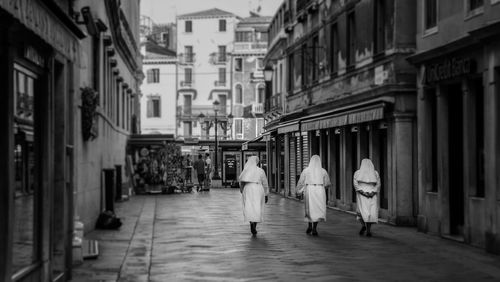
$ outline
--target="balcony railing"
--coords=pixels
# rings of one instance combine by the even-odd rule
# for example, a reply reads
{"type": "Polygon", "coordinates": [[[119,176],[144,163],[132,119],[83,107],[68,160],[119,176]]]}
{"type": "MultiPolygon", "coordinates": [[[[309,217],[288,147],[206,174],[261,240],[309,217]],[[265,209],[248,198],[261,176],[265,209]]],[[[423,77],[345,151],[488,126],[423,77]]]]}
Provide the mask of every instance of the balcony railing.
{"type": "Polygon", "coordinates": [[[235,42],[234,45],[234,50],[237,51],[246,51],[258,50],[267,49],[268,43],[266,42],[235,42]]]}
{"type": "Polygon", "coordinates": [[[263,114],[264,112],[264,107],[263,103],[252,103],[252,113],[257,114],[263,114]]]}
{"type": "Polygon", "coordinates": [[[180,84],[181,87],[193,87],[194,85],[194,81],[190,80],[192,81],[181,81],[180,84]]]}
{"type": "Polygon", "coordinates": [[[264,75],[263,71],[256,71],[251,73],[251,77],[249,78],[254,79],[264,79],[264,75]]]}
{"type": "Polygon", "coordinates": [[[213,64],[223,64],[227,63],[229,55],[227,54],[229,53],[211,53],[210,56],[210,62],[213,64]]]}
{"type": "Polygon", "coordinates": [[[227,82],[225,81],[214,81],[214,85],[217,87],[225,87],[227,82]]]}
{"type": "MultiPolygon", "coordinates": [[[[198,116],[202,113],[208,118],[213,118],[215,113],[214,114],[213,105],[206,105],[201,106],[197,105],[191,106],[177,106],[177,116],[182,118],[185,120],[197,120],[198,116]]],[[[226,119],[225,116],[228,112],[228,106],[222,106],[221,104],[221,108],[218,114],[218,120],[223,121],[226,119]]]]}
{"type": "Polygon", "coordinates": [[[178,59],[180,64],[191,64],[195,62],[196,60],[196,54],[194,53],[182,53],[178,55],[178,59]]]}

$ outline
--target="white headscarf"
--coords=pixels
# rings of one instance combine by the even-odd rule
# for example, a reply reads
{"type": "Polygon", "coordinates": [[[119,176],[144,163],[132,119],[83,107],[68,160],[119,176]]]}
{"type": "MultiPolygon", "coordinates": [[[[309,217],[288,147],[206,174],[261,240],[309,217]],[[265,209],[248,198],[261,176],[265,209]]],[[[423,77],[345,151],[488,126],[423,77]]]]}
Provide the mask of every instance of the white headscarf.
{"type": "Polygon", "coordinates": [[[310,160],[308,167],[306,168],[307,172],[306,184],[323,184],[323,178],[324,174],[323,173],[323,169],[321,165],[321,160],[319,156],[317,155],[313,155],[310,160]]]}
{"type": "Polygon", "coordinates": [[[358,171],[357,180],[358,181],[366,183],[377,183],[377,175],[372,162],[370,159],[363,159],[361,163],[361,165],[358,171]]]}
{"type": "Polygon", "coordinates": [[[258,157],[256,156],[251,156],[247,161],[242,172],[241,173],[239,177],[239,181],[242,182],[259,182],[261,174],[261,170],[257,165],[259,161],[258,157]]]}

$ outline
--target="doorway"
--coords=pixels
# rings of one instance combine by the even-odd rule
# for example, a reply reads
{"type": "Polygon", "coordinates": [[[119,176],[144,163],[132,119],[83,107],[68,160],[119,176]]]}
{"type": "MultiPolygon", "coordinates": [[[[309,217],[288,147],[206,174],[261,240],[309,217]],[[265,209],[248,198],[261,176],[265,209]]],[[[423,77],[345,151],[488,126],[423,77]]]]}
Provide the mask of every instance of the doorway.
{"type": "Polygon", "coordinates": [[[450,235],[463,235],[464,215],[464,190],[462,177],[463,173],[463,110],[461,90],[460,85],[456,84],[449,87],[448,95],[449,107],[448,117],[449,131],[448,145],[449,163],[449,203],[450,225],[450,235]]]}

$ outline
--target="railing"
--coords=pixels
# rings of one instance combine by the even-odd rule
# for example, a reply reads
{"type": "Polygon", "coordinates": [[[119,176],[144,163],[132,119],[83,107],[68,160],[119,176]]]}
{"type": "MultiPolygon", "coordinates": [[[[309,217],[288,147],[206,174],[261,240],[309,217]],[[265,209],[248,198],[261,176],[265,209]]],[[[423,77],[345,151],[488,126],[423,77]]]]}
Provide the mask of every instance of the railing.
{"type": "MultiPolygon", "coordinates": [[[[215,114],[213,107],[213,105],[200,106],[196,105],[190,106],[177,106],[177,116],[182,118],[186,120],[195,120],[198,118],[199,114],[203,113],[207,118],[214,118],[215,114]]],[[[224,106],[221,106],[221,108],[217,115],[218,120],[222,121],[227,120],[225,116],[228,111],[228,105],[224,106]]]]}
{"type": "Polygon", "coordinates": [[[217,53],[211,53],[210,56],[210,60],[212,64],[225,64],[228,60],[228,53],[219,53],[215,52],[217,53]]]}
{"type": "Polygon", "coordinates": [[[252,50],[256,50],[267,49],[268,43],[266,42],[235,42],[234,45],[234,50],[237,51],[252,50]]]}
{"type": "Polygon", "coordinates": [[[254,71],[256,72],[252,72],[251,75],[251,79],[262,79],[264,78],[264,74],[263,71],[254,71]]]}
{"type": "Polygon", "coordinates": [[[217,87],[222,87],[226,86],[226,81],[214,81],[214,85],[217,87]]]}
{"type": "Polygon", "coordinates": [[[194,81],[181,81],[180,84],[181,87],[193,87],[194,83],[194,81]]]}
{"type": "Polygon", "coordinates": [[[180,53],[178,56],[179,63],[182,64],[191,64],[195,62],[196,60],[196,54],[194,53],[180,53]]]}
{"type": "Polygon", "coordinates": [[[282,109],[282,95],[281,93],[271,96],[266,102],[266,111],[278,111],[282,109]]]}
{"type": "Polygon", "coordinates": [[[252,113],[259,114],[263,114],[264,112],[264,107],[263,103],[252,103],[252,113]]]}

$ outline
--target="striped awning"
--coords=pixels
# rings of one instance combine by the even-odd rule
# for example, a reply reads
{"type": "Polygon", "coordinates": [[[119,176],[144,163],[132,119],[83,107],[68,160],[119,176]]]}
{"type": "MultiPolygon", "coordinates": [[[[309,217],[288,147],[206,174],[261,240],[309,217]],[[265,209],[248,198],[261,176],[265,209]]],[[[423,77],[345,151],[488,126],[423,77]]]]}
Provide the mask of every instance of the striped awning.
{"type": "Polygon", "coordinates": [[[324,117],[314,119],[310,120],[306,120],[301,123],[301,130],[306,131],[338,127],[353,124],[357,124],[370,121],[379,120],[384,118],[384,104],[379,104],[374,106],[358,109],[352,111],[335,114],[324,117]]]}

